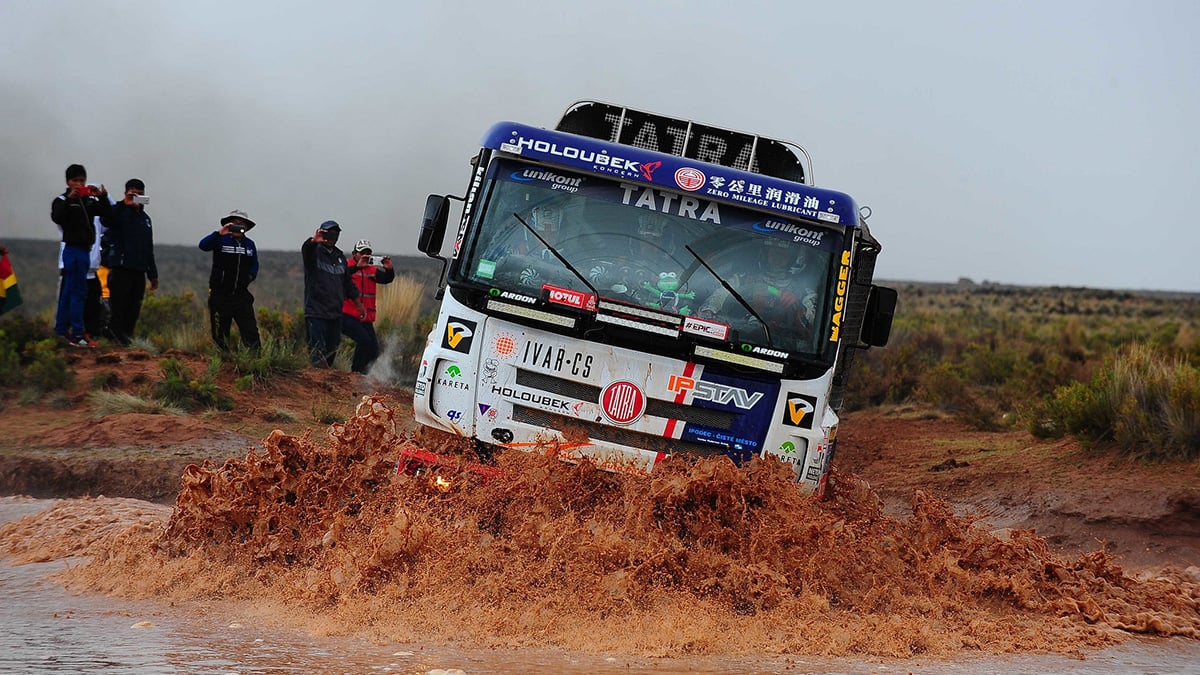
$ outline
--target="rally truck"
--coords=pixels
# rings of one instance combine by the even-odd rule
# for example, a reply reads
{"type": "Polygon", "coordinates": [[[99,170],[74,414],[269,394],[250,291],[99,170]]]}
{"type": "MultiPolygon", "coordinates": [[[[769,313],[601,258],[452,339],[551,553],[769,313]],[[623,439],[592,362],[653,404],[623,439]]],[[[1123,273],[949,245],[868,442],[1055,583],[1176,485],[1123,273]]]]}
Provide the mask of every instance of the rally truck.
{"type": "Polygon", "coordinates": [[[417,244],[420,251],[442,262],[438,316],[422,357],[414,390],[415,419],[422,425],[472,439],[485,450],[549,448],[568,462],[589,459],[604,468],[646,474],[669,454],[725,455],[738,463],[769,456],[791,465],[803,490],[821,495],[829,475],[847,378],[855,351],[887,344],[896,300],[896,291],[872,284],[879,244],[867,227],[866,214],[848,194],[813,186],[809,154],[794,143],[596,101],[579,101],[567,109],[553,130],[505,121],[485,131],[464,196],[430,195],[417,244]],[[442,254],[452,201],[462,203],[451,251],[442,254]]]}

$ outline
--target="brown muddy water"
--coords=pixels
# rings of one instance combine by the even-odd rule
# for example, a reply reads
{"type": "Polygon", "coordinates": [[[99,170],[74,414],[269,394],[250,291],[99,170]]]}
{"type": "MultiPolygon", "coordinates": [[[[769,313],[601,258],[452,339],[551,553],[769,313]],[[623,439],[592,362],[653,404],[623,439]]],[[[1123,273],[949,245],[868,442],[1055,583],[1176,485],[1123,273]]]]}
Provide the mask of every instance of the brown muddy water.
{"type": "Polygon", "coordinates": [[[836,477],[833,500],[817,504],[797,493],[786,468],[765,462],[739,468],[720,460],[670,461],[648,479],[616,475],[534,453],[504,453],[488,474],[444,466],[437,473],[397,474],[396,461],[407,439],[397,436],[393,410],[366,398],[355,416],[320,440],[274,434],[243,458],[187,470],[174,509],[132,500],[0,500],[0,627],[0,672],[433,672],[871,672],[1200,672],[1200,584],[1184,570],[1131,575],[1101,551],[1062,560],[1030,531],[991,532],[927,495],[915,495],[909,518],[884,517],[875,496],[851,476],[836,477]]]}

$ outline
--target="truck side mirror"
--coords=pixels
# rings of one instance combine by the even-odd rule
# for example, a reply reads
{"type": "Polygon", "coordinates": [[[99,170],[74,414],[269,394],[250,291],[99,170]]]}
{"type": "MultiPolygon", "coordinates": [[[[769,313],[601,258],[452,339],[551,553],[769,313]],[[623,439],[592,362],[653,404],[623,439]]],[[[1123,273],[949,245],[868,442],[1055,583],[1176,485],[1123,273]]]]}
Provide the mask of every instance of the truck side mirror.
{"type": "Polygon", "coordinates": [[[430,257],[438,257],[443,241],[448,218],[449,206],[449,198],[441,195],[429,195],[427,199],[418,242],[418,250],[430,257]]]}
{"type": "Polygon", "coordinates": [[[860,341],[869,346],[884,347],[889,340],[897,299],[897,293],[895,289],[872,285],[867,303],[866,311],[861,331],[860,341]]]}

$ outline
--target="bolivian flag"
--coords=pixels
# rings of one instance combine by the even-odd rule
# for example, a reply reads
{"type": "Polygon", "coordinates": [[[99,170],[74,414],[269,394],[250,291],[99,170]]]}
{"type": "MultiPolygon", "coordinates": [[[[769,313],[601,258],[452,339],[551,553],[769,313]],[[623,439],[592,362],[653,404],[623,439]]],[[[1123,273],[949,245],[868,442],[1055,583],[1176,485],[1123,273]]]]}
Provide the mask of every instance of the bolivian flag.
{"type": "Polygon", "coordinates": [[[22,301],[17,284],[17,279],[9,261],[7,253],[0,257],[0,315],[20,305],[22,301]]]}

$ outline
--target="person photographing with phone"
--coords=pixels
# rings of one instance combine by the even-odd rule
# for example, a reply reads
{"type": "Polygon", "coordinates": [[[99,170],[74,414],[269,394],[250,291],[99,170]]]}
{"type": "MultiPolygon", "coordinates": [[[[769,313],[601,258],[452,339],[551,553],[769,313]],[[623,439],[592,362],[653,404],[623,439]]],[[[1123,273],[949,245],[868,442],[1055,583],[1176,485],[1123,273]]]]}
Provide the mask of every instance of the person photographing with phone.
{"type": "Polygon", "coordinates": [[[51,218],[60,230],[63,247],[61,255],[62,275],[54,328],[56,335],[72,346],[91,347],[96,346],[85,331],[84,316],[88,290],[87,278],[91,263],[91,250],[96,242],[96,229],[95,218],[110,215],[110,205],[105,187],[88,185],[86,169],[82,165],[72,164],[66,169],[65,176],[67,189],[52,201],[51,218]]]}
{"type": "Polygon", "coordinates": [[[379,342],[373,325],[376,318],[377,301],[376,297],[377,285],[391,283],[395,277],[391,256],[374,256],[371,241],[361,238],[355,245],[349,263],[349,271],[353,284],[360,292],[358,303],[348,297],[343,303],[341,321],[342,333],[354,341],[356,346],[352,360],[351,372],[366,374],[380,353],[379,342]],[[359,304],[365,309],[365,314],[359,314],[359,304]]]}
{"type": "Polygon", "coordinates": [[[304,317],[310,351],[310,364],[317,369],[331,367],[342,336],[341,318],[346,300],[351,301],[360,318],[366,318],[366,310],[361,301],[359,291],[350,278],[348,263],[342,251],[336,245],[342,229],[336,221],[329,220],[322,223],[313,235],[303,242],[301,250],[304,269],[304,317]]]}
{"type": "Polygon", "coordinates": [[[220,229],[209,234],[199,242],[199,249],[212,252],[212,269],[210,274],[208,303],[211,333],[214,342],[222,352],[229,351],[228,343],[232,324],[236,322],[243,346],[256,351],[261,345],[253,303],[254,299],[247,286],[256,279],[259,269],[259,259],[255,244],[245,233],[256,225],[244,211],[234,210],[220,220],[220,229]]]}
{"type": "Polygon", "coordinates": [[[153,247],[152,221],[145,209],[150,200],[145,195],[145,183],[134,177],[126,182],[124,199],[111,207],[109,215],[100,219],[106,229],[101,238],[101,264],[108,269],[107,283],[110,307],[109,330],[114,340],[122,345],[130,345],[133,336],[148,282],[151,291],[157,290],[159,282],[153,247]]]}

